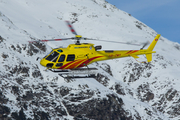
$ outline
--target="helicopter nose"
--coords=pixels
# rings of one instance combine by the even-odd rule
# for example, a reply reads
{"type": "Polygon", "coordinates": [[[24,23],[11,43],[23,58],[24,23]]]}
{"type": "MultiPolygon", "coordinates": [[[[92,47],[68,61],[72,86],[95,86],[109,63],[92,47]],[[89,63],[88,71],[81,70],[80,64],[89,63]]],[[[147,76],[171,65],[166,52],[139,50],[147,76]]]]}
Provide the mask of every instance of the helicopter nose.
{"type": "Polygon", "coordinates": [[[46,67],[46,60],[42,59],[40,62],[41,65],[45,67],[46,67]]]}
{"type": "Polygon", "coordinates": [[[41,65],[48,68],[52,68],[54,64],[52,63],[48,63],[50,62],[44,59],[43,58],[40,62],[41,65]]]}

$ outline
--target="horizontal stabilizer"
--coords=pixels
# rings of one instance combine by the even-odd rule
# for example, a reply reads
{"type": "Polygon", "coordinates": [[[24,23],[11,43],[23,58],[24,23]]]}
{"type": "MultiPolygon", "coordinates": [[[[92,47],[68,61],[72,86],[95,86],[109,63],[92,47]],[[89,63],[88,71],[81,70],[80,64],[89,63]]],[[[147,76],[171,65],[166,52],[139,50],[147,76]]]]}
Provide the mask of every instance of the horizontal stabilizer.
{"type": "Polygon", "coordinates": [[[132,57],[136,59],[139,58],[137,55],[129,55],[132,57]]]}

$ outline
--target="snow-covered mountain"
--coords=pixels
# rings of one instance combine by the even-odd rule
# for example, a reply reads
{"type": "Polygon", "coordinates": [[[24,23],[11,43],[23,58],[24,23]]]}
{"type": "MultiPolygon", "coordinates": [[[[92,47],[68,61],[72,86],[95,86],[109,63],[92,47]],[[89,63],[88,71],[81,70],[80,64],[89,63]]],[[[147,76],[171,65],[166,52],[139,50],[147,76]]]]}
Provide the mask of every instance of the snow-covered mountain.
{"type": "MultiPolygon", "coordinates": [[[[45,71],[45,68],[40,65],[36,58],[45,56],[52,48],[59,47],[66,47],[75,41],[52,42],[31,44],[27,41],[42,39],[63,38],[74,37],[65,24],[65,20],[71,21],[77,32],[85,37],[123,42],[140,43],[153,40],[157,33],[146,25],[125,12],[118,9],[104,0],[70,0],[20,0],[16,1],[12,0],[0,0],[0,65],[0,119],[33,120],[61,120],[65,119],[88,120],[92,119],[99,120],[124,120],[128,119],[139,120],[156,120],[166,120],[171,119],[176,120],[180,118],[180,93],[180,89],[179,85],[180,81],[180,56],[180,44],[172,42],[161,36],[154,50],[158,52],[153,55],[153,61],[149,64],[140,63],[130,57],[126,58],[104,61],[92,64],[90,67],[98,67],[98,73],[96,78],[66,79],[60,77],[57,73],[53,73],[49,71],[45,71]]],[[[103,49],[110,50],[140,49],[141,47],[95,41],[87,41],[98,45],[102,45],[103,49]]],[[[143,55],[138,61],[146,60],[143,55]]]]}

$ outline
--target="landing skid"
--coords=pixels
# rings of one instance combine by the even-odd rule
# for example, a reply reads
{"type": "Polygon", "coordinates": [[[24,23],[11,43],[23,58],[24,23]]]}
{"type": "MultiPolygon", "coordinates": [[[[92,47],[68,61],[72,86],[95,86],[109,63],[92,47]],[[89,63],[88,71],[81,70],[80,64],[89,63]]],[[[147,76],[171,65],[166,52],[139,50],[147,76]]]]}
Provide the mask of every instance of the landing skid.
{"type": "Polygon", "coordinates": [[[69,79],[78,78],[96,78],[96,75],[94,74],[87,75],[85,76],[86,75],[82,76],[70,75],[66,75],[58,74],[65,79],[69,79]]]}
{"type": "Polygon", "coordinates": [[[79,68],[77,69],[60,70],[56,70],[48,69],[53,72],[59,73],[60,76],[66,79],[71,78],[95,78],[97,73],[97,70],[99,69],[95,68],[79,68]]]}

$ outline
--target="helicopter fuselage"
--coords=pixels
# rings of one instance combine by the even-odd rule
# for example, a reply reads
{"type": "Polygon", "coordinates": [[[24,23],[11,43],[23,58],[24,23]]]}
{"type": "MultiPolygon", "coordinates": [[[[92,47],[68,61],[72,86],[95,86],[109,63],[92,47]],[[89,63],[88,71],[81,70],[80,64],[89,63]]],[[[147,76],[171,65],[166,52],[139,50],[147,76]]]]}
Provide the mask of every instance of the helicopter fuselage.
{"type": "MultiPolygon", "coordinates": [[[[101,50],[101,46],[98,46],[94,47],[94,44],[88,43],[84,43],[80,44],[71,44],[66,48],[58,48],[54,49],[46,56],[42,59],[41,58],[40,64],[45,67],[52,69],[73,69],[83,67],[88,65],[94,62],[106,60],[110,59],[114,59],[124,57],[130,57],[138,58],[137,54],[138,55],[142,55],[145,54],[149,63],[152,59],[152,54],[150,53],[154,53],[156,52],[151,50],[151,51],[147,49],[137,50],[107,50],[99,51],[100,48],[101,50]]],[[[158,41],[153,40],[156,42],[158,41]]],[[[151,44],[150,46],[152,46],[151,44]]]]}

